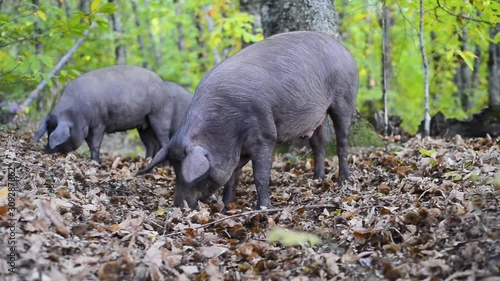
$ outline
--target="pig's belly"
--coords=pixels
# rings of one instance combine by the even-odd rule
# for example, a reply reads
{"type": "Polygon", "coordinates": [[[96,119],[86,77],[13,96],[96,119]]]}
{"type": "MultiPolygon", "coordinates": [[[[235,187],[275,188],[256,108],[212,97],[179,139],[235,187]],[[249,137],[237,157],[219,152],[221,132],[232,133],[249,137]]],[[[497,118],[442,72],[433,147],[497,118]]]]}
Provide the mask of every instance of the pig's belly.
{"type": "Polygon", "coordinates": [[[123,116],[123,118],[113,118],[113,120],[109,120],[109,121],[106,127],[106,133],[111,133],[116,132],[125,131],[137,128],[140,129],[145,129],[149,127],[149,125],[146,119],[146,117],[136,117],[134,118],[130,116],[123,116]]]}
{"type": "Polygon", "coordinates": [[[307,139],[311,137],[316,129],[323,123],[327,115],[326,110],[323,112],[312,112],[305,115],[297,116],[293,118],[288,119],[283,122],[279,122],[276,127],[277,131],[277,142],[280,143],[287,142],[297,138],[305,138],[307,139]]]}

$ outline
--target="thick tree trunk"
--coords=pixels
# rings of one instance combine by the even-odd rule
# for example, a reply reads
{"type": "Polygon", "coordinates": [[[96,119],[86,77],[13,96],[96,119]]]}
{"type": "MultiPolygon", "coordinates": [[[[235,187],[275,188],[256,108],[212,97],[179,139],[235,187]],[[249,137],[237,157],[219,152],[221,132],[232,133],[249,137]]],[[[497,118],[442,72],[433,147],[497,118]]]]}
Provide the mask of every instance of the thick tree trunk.
{"type": "MultiPolygon", "coordinates": [[[[114,62],[118,65],[125,65],[126,63],[126,59],[127,55],[126,51],[126,47],[123,43],[118,43],[118,44],[115,48],[115,54],[116,62],[114,62]]],[[[112,27],[114,32],[116,36],[121,37],[122,37],[123,32],[123,28],[120,19],[120,14],[117,12],[113,13],[115,14],[111,14],[112,27]]],[[[109,0],[110,4],[111,3],[115,2],[118,7],[120,5],[120,1],[118,0],[109,0]]],[[[115,40],[115,42],[120,40],[115,40]]]]}
{"type": "MultiPolygon", "coordinates": [[[[340,36],[338,30],[338,14],[333,0],[262,0],[261,14],[262,27],[265,38],[278,33],[294,31],[313,31],[322,32],[327,34],[340,41],[340,36]]],[[[325,136],[329,142],[335,138],[333,124],[330,118],[325,118],[325,136]]]]}
{"type": "Polygon", "coordinates": [[[263,0],[261,11],[261,18],[264,36],[268,37],[274,34],[285,32],[302,30],[317,31],[328,34],[338,40],[340,39],[338,28],[338,14],[333,0],[263,0]]]}
{"type": "MultiPolygon", "coordinates": [[[[489,107],[500,111],[500,43],[494,44],[490,42],[489,49],[488,72],[489,73],[488,78],[488,94],[489,102],[488,100],[489,107]]],[[[490,35],[493,39],[500,31],[500,24],[496,24],[495,28],[491,28],[490,35]]]]}

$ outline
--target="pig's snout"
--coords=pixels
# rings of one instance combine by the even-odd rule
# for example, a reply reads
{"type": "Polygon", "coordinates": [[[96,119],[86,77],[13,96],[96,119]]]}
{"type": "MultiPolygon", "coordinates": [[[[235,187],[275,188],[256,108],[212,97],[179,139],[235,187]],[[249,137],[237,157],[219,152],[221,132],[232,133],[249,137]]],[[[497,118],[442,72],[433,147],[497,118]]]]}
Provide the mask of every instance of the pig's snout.
{"type": "Polygon", "coordinates": [[[193,194],[193,195],[186,194],[186,192],[181,192],[177,189],[174,193],[174,206],[182,208],[185,207],[184,201],[185,202],[186,202],[189,207],[190,208],[194,210],[198,208],[198,200],[199,198],[193,194]]]}

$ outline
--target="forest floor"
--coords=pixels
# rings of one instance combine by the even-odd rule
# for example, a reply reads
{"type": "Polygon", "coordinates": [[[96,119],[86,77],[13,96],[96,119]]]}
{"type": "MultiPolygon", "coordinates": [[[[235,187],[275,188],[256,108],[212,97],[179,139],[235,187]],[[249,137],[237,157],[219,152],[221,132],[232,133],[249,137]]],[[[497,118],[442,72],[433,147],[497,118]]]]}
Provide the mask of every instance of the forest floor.
{"type": "Polygon", "coordinates": [[[134,177],[135,172],[147,164],[143,157],[119,157],[104,153],[102,165],[89,161],[87,154],[47,155],[42,153],[43,144],[31,144],[32,132],[1,130],[0,138],[0,280],[311,280],[500,280],[500,139],[487,138],[464,140],[459,137],[449,140],[413,138],[399,145],[394,137],[386,139],[384,148],[360,151],[350,154],[351,179],[342,184],[337,183],[337,159],[333,157],[327,159],[327,177],[324,181],[312,180],[313,161],[307,148],[275,157],[272,172],[271,198],[276,209],[254,213],[256,194],[250,166],[245,167],[235,203],[226,214],[220,212],[221,200],[201,205],[199,211],[172,208],[174,176],[170,167],[159,167],[146,176],[134,177]],[[15,208],[9,208],[9,199],[15,201],[15,208]],[[304,233],[318,237],[317,241],[304,233]]]}

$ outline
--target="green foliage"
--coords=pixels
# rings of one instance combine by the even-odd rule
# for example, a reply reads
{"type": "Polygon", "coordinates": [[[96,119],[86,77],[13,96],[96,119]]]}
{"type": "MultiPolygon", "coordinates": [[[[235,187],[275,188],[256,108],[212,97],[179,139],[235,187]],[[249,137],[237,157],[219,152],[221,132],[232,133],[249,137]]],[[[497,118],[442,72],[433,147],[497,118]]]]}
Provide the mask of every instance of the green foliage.
{"type": "Polygon", "coordinates": [[[319,237],[313,234],[304,232],[297,232],[288,230],[278,227],[274,227],[270,232],[268,236],[268,241],[271,243],[280,243],[286,246],[297,246],[304,245],[307,243],[312,247],[316,246],[321,242],[319,237]]]}
{"type": "Polygon", "coordinates": [[[495,175],[493,179],[492,180],[492,181],[494,185],[497,189],[500,189],[500,170],[498,170],[495,175]]]}
{"type": "MultiPolygon", "coordinates": [[[[341,27],[344,43],[353,54],[359,64],[360,84],[358,99],[358,106],[364,114],[373,109],[369,107],[374,104],[376,109],[382,109],[381,68],[381,46],[382,42],[381,11],[383,1],[391,9],[390,16],[394,22],[390,30],[390,41],[391,64],[393,69],[392,88],[388,93],[388,103],[390,114],[400,115],[404,121],[402,125],[405,129],[415,132],[424,115],[423,107],[424,103],[423,67],[418,38],[419,14],[419,1],[396,1],[355,0],[351,1],[336,1],[337,7],[342,17],[341,27]]],[[[441,111],[449,118],[463,118],[487,105],[487,52],[489,42],[500,42],[500,36],[489,38],[489,28],[500,22],[498,15],[500,4],[496,1],[440,1],[441,7],[433,0],[424,0],[424,36],[426,52],[430,63],[431,114],[441,111]],[[458,64],[465,63],[472,70],[474,66],[474,61],[477,57],[474,52],[476,45],[481,47],[479,74],[479,82],[474,92],[469,94],[474,106],[468,113],[461,110],[460,101],[456,94],[457,89],[454,79],[458,64]],[[464,49],[461,45],[461,34],[465,27],[468,33],[468,46],[464,49]]]]}
{"type": "MultiPolygon", "coordinates": [[[[113,12],[115,5],[110,3],[100,4],[98,0],[92,2],[93,9],[91,13],[76,12],[68,15],[62,9],[55,6],[49,1],[40,1],[40,6],[36,7],[29,1],[6,2],[0,11],[0,94],[7,99],[21,99],[25,97],[27,92],[32,89],[45,78],[50,86],[54,86],[53,81],[48,74],[58,60],[73,45],[75,36],[82,36],[84,31],[89,28],[89,22],[98,22],[97,32],[101,32],[107,28],[107,20],[105,15],[113,12]]],[[[74,77],[76,73],[70,67],[57,78],[63,82],[74,77]]]]}
{"type": "Polygon", "coordinates": [[[223,59],[241,49],[242,41],[251,42],[262,40],[261,32],[252,28],[253,17],[239,11],[235,1],[221,0],[197,0],[175,1],[148,0],[117,1],[110,3],[106,0],[88,0],[81,11],[79,1],[61,1],[39,0],[39,6],[35,7],[30,0],[16,1],[4,1],[0,8],[0,99],[23,100],[42,79],[49,79],[49,73],[60,59],[71,48],[78,38],[83,36],[84,31],[90,29],[90,34],[68,63],[56,76],[49,80],[45,95],[50,92],[54,94],[42,106],[44,111],[50,109],[65,83],[90,70],[116,64],[115,48],[122,43],[127,49],[127,65],[143,65],[159,74],[162,78],[176,82],[193,91],[202,77],[215,63],[215,52],[223,59]],[[120,21],[123,29],[123,33],[113,31],[110,15],[116,12],[120,17],[120,21]],[[209,29],[208,20],[213,21],[213,28],[209,29]],[[145,43],[142,47],[139,38],[145,43]]]}
{"type": "Polygon", "coordinates": [[[422,149],[424,148],[420,149],[419,148],[419,153],[423,155],[428,157],[432,157],[436,152],[436,150],[434,149],[430,150],[422,149]]]}
{"type": "MultiPolygon", "coordinates": [[[[377,133],[372,125],[366,119],[360,118],[353,123],[350,132],[348,142],[350,148],[369,147],[381,147],[383,143],[380,137],[377,133]]],[[[337,151],[337,143],[335,139],[327,144],[326,153],[330,156],[336,155],[337,151]]]]}

